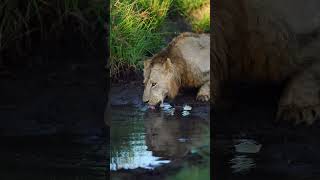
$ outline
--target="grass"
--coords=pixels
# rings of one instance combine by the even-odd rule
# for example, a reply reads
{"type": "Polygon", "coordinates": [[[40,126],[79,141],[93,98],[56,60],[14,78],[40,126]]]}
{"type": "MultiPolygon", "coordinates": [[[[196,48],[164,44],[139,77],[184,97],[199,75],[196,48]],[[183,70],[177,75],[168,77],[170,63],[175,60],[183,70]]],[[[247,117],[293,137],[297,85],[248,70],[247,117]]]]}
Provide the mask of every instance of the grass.
{"type": "Polygon", "coordinates": [[[187,20],[192,25],[194,32],[207,32],[209,29],[210,13],[204,14],[200,14],[196,11],[203,7],[209,0],[129,0],[111,0],[110,39],[110,60],[109,62],[110,74],[113,79],[117,79],[121,77],[121,75],[130,69],[135,70],[141,70],[143,60],[157,52],[166,45],[164,41],[164,36],[171,32],[161,32],[161,26],[164,26],[170,12],[177,9],[187,20]],[[189,17],[191,11],[198,19],[189,17]]]}
{"type": "Polygon", "coordinates": [[[192,25],[193,31],[198,32],[209,32],[210,28],[210,0],[176,0],[176,1],[175,5],[178,10],[189,22],[192,25]]]}
{"type": "Polygon", "coordinates": [[[111,75],[115,76],[119,75],[122,68],[134,68],[132,69],[141,68],[141,60],[145,58],[148,53],[151,54],[157,51],[163,44],[160,33],[156,31],[163,22],[166,17],[172,0],[136,0],[138,1],[130,0],[124,1],[116,0],[112,0],[111,17],[110,48],[111,52],[110,63],[111,75]]]}
{"type": "Polygon", "coordinates": [[[201,7],[204,4],[208,2],[208,0],[176,0],[176,5],[175,3],[176,7],[180,10],[179,11],[185,15],[187,15],[192,12],[192,11],[197,9],[201,7]]]}
{"type": "Polygon", "coordinates": [[[32,48],[33,40],[38,39],[42,41],[48,40],[48,39],[53,37],[58,38],[63,36],[66,29],[72,29],[73,33],[78,33],[86,42],[86,44],[93,45],[91,34],[99,34],[96,32],[103,30],[103,24],[107,16],[106,12],[106,4],[104,0],[43,0],[30,0],[26,1],[16,0],[4,0],[0,5],[0,54],[9,51],[13,52],[26,53],[32,48]]]}

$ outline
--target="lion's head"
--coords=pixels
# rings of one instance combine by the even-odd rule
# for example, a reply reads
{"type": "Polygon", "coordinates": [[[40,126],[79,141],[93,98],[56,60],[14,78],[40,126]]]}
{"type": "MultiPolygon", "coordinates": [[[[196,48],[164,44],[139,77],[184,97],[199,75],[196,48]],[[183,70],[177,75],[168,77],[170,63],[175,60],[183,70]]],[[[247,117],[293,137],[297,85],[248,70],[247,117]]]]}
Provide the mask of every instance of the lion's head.
{"type": "Polygon", "coordinates": [[[154,106],[158,104],[163,102],[166,97],[174,98],[177,94],[179,89],[180,84],[180,80],[177,74],[176,67],[168,57],[159,61],[153,59],[149,59],[144,61],[144,83],[145,87],[143,97],[143,101],[148,104],[154,106]]]}

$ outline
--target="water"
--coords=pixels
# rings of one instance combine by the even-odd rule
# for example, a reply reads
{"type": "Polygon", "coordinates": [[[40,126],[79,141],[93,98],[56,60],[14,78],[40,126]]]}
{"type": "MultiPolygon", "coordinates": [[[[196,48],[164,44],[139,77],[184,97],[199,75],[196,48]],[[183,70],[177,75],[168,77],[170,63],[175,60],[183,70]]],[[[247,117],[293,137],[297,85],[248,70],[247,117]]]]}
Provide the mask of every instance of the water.
{"type": "Polygon", "coordinates": [[[320,175],[320,156],[319,154],[320,144],[318,139],[319,135],[319,127],[294,126],[289,124],[278,124],[273,122],[275,111],[277,106],[272,105],[247,105],[242,103],[231,110],[218,112],[215,113],[215,124],[213,140],[214,174],[214,179],[222,179],[231,180],[235,179],[242,180],[254,180],[258,179],[262,180],[273,179],[296,180],[307,180],[319,179],[320,175]]]}
{"type": "Polygon", "coordinates": [[[204,142],[205,139],[209,140],[209,126],[204,119],[192,115],[185,116],[177,110],[173,113],[174,109],[170,107],[166,106],[161,110],[152,110],[144,108],[139,109],[131,107],[112,107],[111,110],[112,114],[111,129],[111,153],[110,170],[115,171],[121,169],[134,169],[138,168],[153,169],[164,164],[167,164],[176,159],[182,158],[194,148],[199,147],[208,142],[204,142]]]}
{"type": "Polygon", "coordinates": [[[81,179],[86,180],[102,180],[106,178],[106,163],[108,162],[106,157],[107,149],[107,145],[105,141],[105,137],[93,138],[86,139],[86,137],[72,136],[65,135],[61,137],[46,136],[32,137],[11,137],[1,138],[1,144],[0,157],[1,161],[0,166],[0,179],[16,180],[21,179],[48,180],[62,179],[69,180],[77,180],[81,179]]]}
{"type": "Polygon", "coordinates": [[[256,166],[256,159],[257,155],[260,151],[262,145],[252,139],[237,139],[239,140],[234,140],[234,149],[233,153],[234,155],[229,162],[233,171],[231,172],[236,173],[243,173],[250,172],[250,170],[255,168],[256,166]]]}

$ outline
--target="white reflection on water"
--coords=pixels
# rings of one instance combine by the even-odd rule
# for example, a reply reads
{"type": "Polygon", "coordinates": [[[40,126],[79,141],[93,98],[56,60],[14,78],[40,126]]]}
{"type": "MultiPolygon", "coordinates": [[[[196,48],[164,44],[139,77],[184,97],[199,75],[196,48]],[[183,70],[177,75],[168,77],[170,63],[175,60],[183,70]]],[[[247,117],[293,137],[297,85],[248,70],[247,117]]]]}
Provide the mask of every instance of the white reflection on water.
{"type": "Polygon", "coordinates": [[[140,111],[134,108],[126,107],[121,108],[112,108],[111,133],[111,153],[110,170],[129,169],[142,168],[149,169],[153,169],[163,164],[170,163],[170,160],[183,157],[194,147],[200,147],[205,143],[209,136],[208,124],[207,124],[199,118],[189,116],[182,119],[181,116],[175,115],[176,116],[171,115],[166,111],[140,111]]]}
{"type": "Polygon", "coordinates": [[[237,155],[232,159],[230,161],[231,165],[232,163],[231,168],[233,169],[233,173],[244,172],[248,171],[252,168],[255,168],[256,164],[253,158],[251,158],[246,155],[237,155]]]}
{"type": "Polygon", "coordinates": [[[152,151],[148,150],[146,143],[146,135],[144,125],[143,113],[139,111],[134,111],[131,109],[113,109],[114,116],[112,117],[111,140],[111,155],[110,170],[129,169],[141,168],[148,169],[152,169],[160,165],[171,162],[169,160],[165,160],[159,157],[153,155],[152,151]]]}
{"type": "Polygon", "coordinates": [[[168,160],[161,160],[161,157],[157,157],[152,155],[152,151],[148,151],[145,142],[145,138],[143,134],[141,134],[141,140],[135,141],[131,141],[130,143],[132,146],[132,150],[133,154],[129,153],[131,152],[121,151],[116,153],[111,157],[110,170],[127,169],[143,168],[148,169],[152,169],[160,165],[165,164],[171,162],[168,160]]]}
{"type": "Polygon", "coordinates": [[[256,140],[248,139],[240,139],[235,141],[236,144],[234,145],[235,149],[235,151],[234,158],[231,159],[229,163],[231,164],[231,168],[233,169],[233,173],[238,173],[247,172],[251,169],[256,167],[256,164],[254,155],[260,152],[262,145],[255,141],[256,140]]]}

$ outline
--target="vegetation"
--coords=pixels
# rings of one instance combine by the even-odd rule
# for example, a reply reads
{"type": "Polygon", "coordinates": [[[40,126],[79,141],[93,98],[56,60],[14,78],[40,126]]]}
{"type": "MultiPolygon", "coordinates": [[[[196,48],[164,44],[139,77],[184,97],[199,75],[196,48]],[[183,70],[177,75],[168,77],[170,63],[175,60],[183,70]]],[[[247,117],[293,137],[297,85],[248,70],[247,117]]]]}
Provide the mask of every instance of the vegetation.
{"type": "Polygon", "coordinates": [[[199,32],[207,32],[209,28],[210,15],[209,11],[205,15],[202,11],[199,15],[198,9],[199,10],[205,6],[209,7],[209,0],[147,0],[111,0],[110,39],[110,46],[111,54],[109,64],[111,76],[116,80],[121,74],[129,69],[138,70],[142,68],[142,60],[155,53],[165,46],[164,36],[171,32],[165,32],[161,31],[161,27],[165,25],[168,19],[168,15],[172,12],[179,12],[192,26],[194,31],[199,32]]]}
{"type": "Polygon", "coordinates": [[[9,51],[14,52],[24,53],[30,49],[31,49],[34,41],[38,41],[44,42],[52,38],[58,39],[62,37],[67,30],[71,32],[79,35],[82,39],[86,41],[85,44],[92,45],[93,41],[99,37],[92,37],[93,34],[97,35],[97,32],[103,32],[103,25],[105,22],[107,15],[105,12],[107,7],[104,0],[30,0],[26,1],[18,0],[3,0],[0,4],[0,53],[2,54],[9,51]]]}
{"type": "Polygon", "coordinates": [[[183,16],[191,23],[194,32],[208,32],[210,29],[210,0],[177,0],[175,5],[176,7],[183,16]]]}
{"type": "Polygon", "coordinates": [[[126,69],[132,67],[134,68],[141,67],[141,63],[139,63],[149,51],[149,53],[156,51],[162,45],[161,34],[156,31],[162,23],[167,15],[168,10],[171,4],[171,0],[167,0],[163,1],[159,0],[128,0],[124,1],[116,0],[112,0],[111,20],[110,45],[111,54],[110,61],[111,75],[118,75],[122,67],[126,69]]]}

